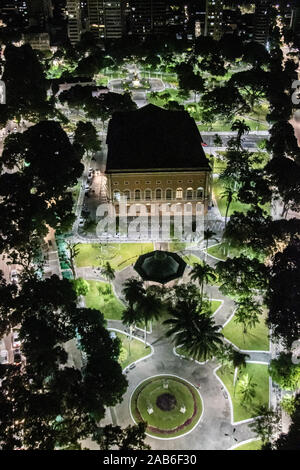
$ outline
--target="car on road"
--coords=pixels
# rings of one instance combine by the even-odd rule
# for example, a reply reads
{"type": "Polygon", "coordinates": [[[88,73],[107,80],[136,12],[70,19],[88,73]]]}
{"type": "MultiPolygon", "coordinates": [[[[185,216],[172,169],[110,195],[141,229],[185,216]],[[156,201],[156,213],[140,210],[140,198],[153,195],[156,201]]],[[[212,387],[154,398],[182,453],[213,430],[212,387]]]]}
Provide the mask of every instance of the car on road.
{"type": "Polygon", "coordinates": [[[83,227],[85,223],[85,219],[81,218],[80,217],[79,223],[79,227],[83,227]]]}
{"type": "Polygon", "coordinates": [[[4,349],[0,351],[0,363],[3,364],[8,364],[8,354],[7,350],[4,349]]]}
{"type": "Polygon", "coordinates": [[[17,283],[19,279],[19,277],[17,272],[15,269],[11,271],[10,278],[12,283],[17,283]]]}

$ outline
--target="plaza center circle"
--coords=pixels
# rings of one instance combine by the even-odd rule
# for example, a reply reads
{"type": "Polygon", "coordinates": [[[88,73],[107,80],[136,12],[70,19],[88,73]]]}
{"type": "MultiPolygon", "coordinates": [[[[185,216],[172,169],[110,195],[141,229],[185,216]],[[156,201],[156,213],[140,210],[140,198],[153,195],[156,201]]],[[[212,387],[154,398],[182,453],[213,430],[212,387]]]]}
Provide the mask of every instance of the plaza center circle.
{"type": "Polygon", "coordinates": [[[143,421],[147,423],[146,433],[154,437],[165,438],[172,438],[181,436],[192,430],[198,423],[202,413],[202,402],[199,393],[193,385],[183,379],[173,376],[154,376],[140,383],[133,393],[131,399],[130,406],[132,417],[136,423],[143,421]]]}

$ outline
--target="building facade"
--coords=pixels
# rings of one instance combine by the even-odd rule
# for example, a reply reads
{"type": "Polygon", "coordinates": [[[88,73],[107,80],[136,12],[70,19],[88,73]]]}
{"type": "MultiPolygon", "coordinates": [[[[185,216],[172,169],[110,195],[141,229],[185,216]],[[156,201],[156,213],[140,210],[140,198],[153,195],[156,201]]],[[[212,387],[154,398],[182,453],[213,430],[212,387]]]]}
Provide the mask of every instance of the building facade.
{"type": "Polygon", "coordinates": [[[42,30],[46,30],[48,27],[48,23],[49,19],[53,17],[53,8],[51,0],[28,0],[28,6],[29,26],[33,26],[38,27],[42,30]]]}
{"type": "Polygon", "coordinates": [[[68,36],[70,41],[72,45],[76,44],[80,39],[82,31],[81,9],[80,4],[80,0],[67,0],[66,5],[66,11],[68,22],[68,36]]]}
{"type": "Polygon", "coordinates": [[[48,33],[47,32],[44,32],[40,33],[25,33],[23,36],[23,41],[31,45],[32,49],[36,50],[45,51],[50,50],[50,37],[48,33]]]}
{"type": "Polygon", "coordinates": [[[255,21],[254,40],[264,45],[267,43],[269,36],[270,18],[270,14],[271,4],[270,0],[256,0],[255,13],[255,21]]]}
{"type": "Polygon", "coordinates": [[[160,210],[162,205],[172,205],[189,207],[190,213],[195,214],[201,204],[206,212],[211,203],[211,169],[202,147],[202,139],[194,120],[184,111],[177,112],[165,110],[152,105],[148,105],[140,110],[115,114],[109,123],[107,141],[108,149],[107,166],[106,170],[108,201],[112,203],[118,214],[120,202],[126,203],[128,207],[139,204],[144,204],[148,212],[152,211],[155,205],[160,210]]]}
{"type": "Polygon", "coordinates": [[[130,3],[129,30],[130,34],[145,37],[149,35],[160,34],[164,34],[166,31],[168,21],[171,21],[169,17],[169,11],[165,0],[131,0],[130,3]]]}
{"type": "Polygon", "coordinates": [[[118,39],[122,37],[124,33],[124,2],[121,0],[87,0],[87,16],[89,29],[97,39],[118,39]]]}
{"type": "Polygon", "coordinates": [[[211,36],[217,40],[222,36],[223,24],[223,0],[206,0],[206,8],[205,29],[205,33],[204,31],[205,36],[211,36]]]}

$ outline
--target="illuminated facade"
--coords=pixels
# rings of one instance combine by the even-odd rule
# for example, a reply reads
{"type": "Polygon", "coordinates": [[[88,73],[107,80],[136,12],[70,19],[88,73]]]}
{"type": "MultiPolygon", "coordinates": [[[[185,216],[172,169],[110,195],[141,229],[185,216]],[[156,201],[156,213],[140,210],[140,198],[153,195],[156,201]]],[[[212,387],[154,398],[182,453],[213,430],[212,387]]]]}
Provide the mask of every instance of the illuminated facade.
{"type": "Polygon", "coordinates": [[[103,39],[117,39],[123,37],[124,25],[123,2],[120,0],[88,0],[87,4],[88,6],[88,16],[89,30],[94,34],[96,38],[103,39]]]}
{"type": "Polygon", "coordinates": [[[206,7],[205,30],[205,36],[211,36],[217,40],[221,38],[222,32],[223,7],[223,0],[206,0],[206,7]]]}
{"type": "Polygon", "coordinates": [[[71,44],[75,44],[79,41],[82,32],[81,11],[80,4],[80,0],[67,0],[66,7],[66,12],[68,20],[68,36],[71,44]]]}

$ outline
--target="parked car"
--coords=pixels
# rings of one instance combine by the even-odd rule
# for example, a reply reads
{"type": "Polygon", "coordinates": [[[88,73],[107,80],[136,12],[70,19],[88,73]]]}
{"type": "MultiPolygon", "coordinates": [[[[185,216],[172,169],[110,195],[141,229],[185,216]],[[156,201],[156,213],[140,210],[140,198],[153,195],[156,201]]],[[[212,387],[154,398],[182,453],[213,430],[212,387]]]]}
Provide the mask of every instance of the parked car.
{"type": "Polygon", "coordinates": [[[14,329],[12,333],[12,340],[13,348],[16,349],[14,348],[19,348],[21,343],[20,344],[19,334],[18,330],[16,330],[14,329]]]}
{"type": "Polygon", "coordinates": [[[11,282],[13,283],[17,283],[19,279],[19,278],[18,274],[16,270],[12,270],[10,276],[11,282]]]}
{"type": "Polygon", "coordinates": [[[7,350],[4,349],[0,351],[0,364],[8,364],[8,354],[7,350]]]}

